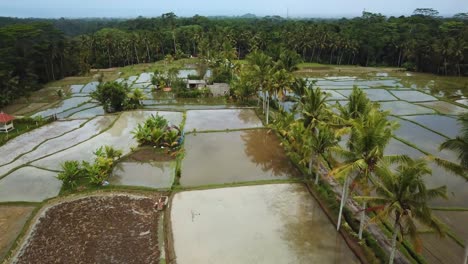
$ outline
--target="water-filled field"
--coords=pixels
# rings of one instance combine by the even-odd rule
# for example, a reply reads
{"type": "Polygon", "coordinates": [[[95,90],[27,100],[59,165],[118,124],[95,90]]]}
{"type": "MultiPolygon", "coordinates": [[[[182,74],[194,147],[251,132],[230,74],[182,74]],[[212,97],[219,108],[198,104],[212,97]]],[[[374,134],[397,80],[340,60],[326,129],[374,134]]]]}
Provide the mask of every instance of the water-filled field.
{"type": "Polygon", "coordinates": [[[191,191],[177,193],[174,197],[171,212],[172,227],[175,255],[179,264],[196,263],[359,263],[342,238],[303,185],[297,184],[272,184],[265,185],[191,191]]]}

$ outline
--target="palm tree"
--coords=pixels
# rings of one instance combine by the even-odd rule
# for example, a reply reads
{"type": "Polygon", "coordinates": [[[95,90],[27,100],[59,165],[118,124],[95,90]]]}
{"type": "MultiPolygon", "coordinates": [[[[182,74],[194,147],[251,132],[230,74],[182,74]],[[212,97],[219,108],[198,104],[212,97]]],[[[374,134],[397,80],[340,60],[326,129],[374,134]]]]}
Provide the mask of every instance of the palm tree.
{"type": "MultiPolygon", "coordinates": [[[[362,115],[355,119],[349,121],[351,131],[349,140],[347,144],[348,151],[338,147],[332,148],[336,153],[345,158],[343,163],[331,172],[338,177],[345,177],[345,183],[344,183],[337,229],[339,230],[341,222],[343,208],[347,202],[348,194],[348,189],[351,183],[356,180],[361,183],[361,187],[364,193],[369,193],[369,182],[374,182],[373,175],[374,171],[378,164],[385,159],[394,162],[406,160],[408,157],[398,155],[384,157],[383,152],[393,135],[393,131],[398,127],[398,124],[387,120],[388,112],[382,112],[376,108],[372,108],[366,115],[362,115]]],[[[365,212],[367,204],[364,202],[362,206],[361,217],[361,221],[359,233],[359,239],[361,239],[364,225],[365,212]]]]}
{"type": "MultiPolygon", "coordinates": [[[[448,149],[453,151],[458,154],[458,158],[460,162],[460,166],[466,171],[468,168],[468,112],[459,116],[459,121],[462,126],[461,134],[454,139],[450,139],[444,142],[440,146],[440,150],[448,149]]],[[[465,174],[465,178],[468,179],[467,177],[465,174]]]]}
{"type": "Polygon", "coordinates": [[[331,110],[327,107],[326,101],[329,97],[329,95],[325,93],[318,87],[314,89],[311,84],[309,87],[304,90],[304,94],[301,96],[298,106],[297,104],[298,110],[302,115],[303,120],[305,127],[309,127],[313,130],[316,125],[320,122],[328,120],[332,114],[331,110]]]}
{"type": "Polygon", "coordinates": [[[267,100],[269,96],[267,91],[270,89],[271,81],[272,76],[274,67],[273,68],[273,63],[272,58],[263,53],[259,52],[254,52],[250,54],[246,58],[249,63],[250,67],[250,71],[254,79],[254,84],[262,91],[263,97],[263,112],[266,113],[266,121],[268,125],[269,109],[269,100],[267,100]]]}
{"type": "Polygon", "coordinates": [[[294,78],[289,72],[284,69],[282,69],[277,71],[272,75],[273,80],[271,88],[272,92],[274,92],[276,99],[278,100],[285,96],[287,91],[290,91],[294,78]]]}
{"type": "Polygon", "coordinates": [[[357,201],[370,202],[373,204],[373,208],[379,211],[373,219],[385,221],[391,217],[394,222],[392,240],[392,250],[389,259],[389,263],[392,264],[395,256],[397,238],[400,233],[401,236],[408,234],[413,242],[416,244],[416,248],[420,248],[417,229],[417,223],[422,223],[436,231],[442,236],[444,232],[442,226],[437,220],[432,217],[428,202],[432,199],[441,197],[446,199],[446,186],[431,189],[427,189],[423,177],[432,174],[425,160],[413,160],[409,159],[397,167],[396,172],[394,172],[386,165],[377,167],[376,171],[380,176],[380,181],[375,183],[375,196],[360,196],[354,197],[357,201]]]}
{"type": "Polygon", "coordinates": [[[317,133],[314,133],[310,130],[304,134],[305,140],[304,138],[305,143],[303,147],[305,148],[307,153],[306,157],[309,156],[309,174],[312,174],[312,168],[315,167],[315,171],[316,175],[315,180],[315,184],[317,184],[320,176],[320,161],[319,157],[329,151],[329,149],[338,145],[337,137],[335,131],[325,124],[319,124],[316,128],[317,133]]]}
{"type": "Polygon", "coordinates": [[[357,118],[361,116],[365,116],[371,110],[372,106],[372,102],[367,96],[364,91],[356,86],[354,86],[352,92],[349,97],[349,103],[344,106],[338,105],[338,109],[343,119],[348,120],[357,118]]]}

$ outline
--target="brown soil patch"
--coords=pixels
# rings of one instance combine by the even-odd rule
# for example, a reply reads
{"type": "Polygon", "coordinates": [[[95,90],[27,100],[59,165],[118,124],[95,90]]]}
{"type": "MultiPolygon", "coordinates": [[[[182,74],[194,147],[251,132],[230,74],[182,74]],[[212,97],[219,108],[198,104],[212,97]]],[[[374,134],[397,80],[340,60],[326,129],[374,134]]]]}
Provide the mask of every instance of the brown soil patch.
{"type": "Polygon", "coordinates": [[[151,147],[146,147],[139,149],[136,151],[125,157],[122,161],[131,161],[140,162],[159,161],[171,161],[175,159],[175,158],[161,149],[155,149],[151,147]]]}
{"type": "Polygon", "coordinates": [[[158,228],[159,214],[154,208],[155,199],[146,197],[123,195],[113,195],[109,196],[93,196],[59,204],[47,209],[38,220],[38,222],[20,253],[18,257],[18,263],[159,263],[160,253],[157,232],[158,228]]]}
{"type": "Polygon", "coordinates": [[[0,206],[0,260],[3,259],[10,248],[26,222],[34,208],[30,206],[0,206]]]}

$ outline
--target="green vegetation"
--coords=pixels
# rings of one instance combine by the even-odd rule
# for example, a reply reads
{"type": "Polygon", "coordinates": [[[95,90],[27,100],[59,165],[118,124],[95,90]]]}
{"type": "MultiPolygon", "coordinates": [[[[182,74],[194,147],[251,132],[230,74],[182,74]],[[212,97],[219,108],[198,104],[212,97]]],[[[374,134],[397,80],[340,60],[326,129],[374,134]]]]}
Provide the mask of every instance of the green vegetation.
{"type": "Polygon", "coordinates": [[[38,117],[30,118],[31,117],[26,117],[19,119],[14,120],[14,129],[10,131],[7,133],[0,133],[0,146],[4,145],[5,143],[14,138],[20,135],[28,132],[32,130],[40,127],[53,121],[53,119],[45,119],[39,116],[38,117]]]}
{"type": "Polygon", "coordinates": [[[163,117],[156,114],[147,119],[143,125],[138,124],[137,128],[133,131],[134,137],[138,142],[140,146],[149,145],[155,147],[166,147],[172,150],[179,148],[183,139],[180,129],[174,125],[170,126],[167,120],[163,117]]]}
{"type": "Polygon", "coordinates": [[[355,199],[368,202],[372,202],[376,208],[381,208],[375,218],[384,221],[392,217],[394,222],[392,240],[392,248],[389,263],[393,264],[395,255],[397,236],[407,234],[414,241],[416,250],[421,252],[422,248],[421,243],[418,237],[418,231],[417,224],[422,223],[434,230],[442,236],[445,232],[440,223],[433,218],[428,203],[430,200],[439,197],[447,198],[445,186],[427,190],[423,177],[432,173],[428,167],[425,160],[409,160],[397,167],[396,172],[393,172],[388,166],[384,166],[376,168],[377,174],[381,177],[380,181],[375,183],[376,189],[376,196],[357,196],[355,199]]]}
{"type": "MultiPolygon", "coordinates": [[[[323,183],[311,187],[320,192],[322,196],[333,209],[338,217],[338,228],[342,226],[356,236],[360,240],[365,240],[367,246],[374,248],[372,235],[366,232],[365,227],[366,212],[371,212],[380,215],[386,207],[380,206],[372,200],[361,198],[356,200],[363,203],[358,210],[346,208],[346,202],[351,193],[355,192],[363,197],[368,197],[385,182],[397,177],[385,172],[391,172],[391,166],[397,166],[402,172],[400,177],[410,177],[414,179],[419,179],[430,172],[422,161],[415,161],[404,155],[384,156],[385,149],[399,124],[388,121],[388,112],[381,111],[378,104],[372,103],[363,91],[355,86],[349,98],[350,102],[345,106],[330,106],[325,103],[328,94],[322,92],[320,88],[299,79],[292,82],[288,89],[296,94],[288,99],[296,102],[290,113],[280,109],[272,113],[273,121],[272,127],[282,136],[284,146],[292,160],[296,161],[307,170],[309,174],[316,174],[315,183],[319,180],[321,175],[326,173],[335,177],[343,186],[342,192],[332,191],[328,194],[324,190],[328,188],[330,178],[324,178],[323,183]],[[345,146],[336,145],[342,135],[347,135],[347,142],[345,146]],[[332,167],[328,173],[325,164],[320,162],[322,155],[332,167]],[[336,199],[337,194],[341,196],[341,200],[338,206],[336,199]],[[346,223],[341,224],[343,217],[346,223]],[[296,119],[298,113],[300,118],[296,119]],[[414,169],[419,168],[419,172],[414,169]]],[[[436,225],[437,221],[431,215],[428,205],[430,198],[443,194],[445,186],[432,190],[428,190],[427,196],[420,195],[421,201],[412,210],[420,210],[424,215],[413,216],[430,225],[426,226],[441,233],[445,232],[436,225]]],[[[405,186],[406,181],[396,181],[394,188],[408,189],[409,193],[405,192],[401,195],[411,195],[419,191],[423,192],[426,188],[423,181],[419,180],[413,185],[405,186]]],[[[418,262],[421,258],[418,254],[419,246],[413,247],[400,238],[402,253],[418,262]]],[[[386,226],[382,219],[382,233],[394,238],[393,234],[398,231],[395,227],[386,226]]],[[[396,245],[396,241],[392,250],[389,246],[386,249],[391,259],[395,257],[394,249],[396,245]]],[[[387,262],[388,255],[378,253],[381,262],[387,262]]],[[[401,234],[405,234],[409,227],[405,226],[401,234]]],[[[409,222],[405,221],[398,224],[404,225],[409,222]]],[[[274,101],[281,102],[276,97],[274,101]]],[[[398,197],[404,200],[408,197],[398,197]]]]}
{"type": "Polygon", "coordinates": [[[109,146],[99,147],[94,153],[96,155],[93,163],[85,161],[80,162],[78,161],[66,161],[61,165],[62,171],[58,174],[57,178],[62,181],[64,190],[69,191],[73,191],[80,187],[81,188],[85,188],[88,186],[101,186],[109,177],[116,162],[122,155],[122,151],[109,146]]]}
{"type": "Polygon", "coordinates": [[[126,84],[122,84],[114,81],[115,82],[108,82],[99,84],[96,91],[92,92],[91,96],[102,104],[106,112],[115,112],[125,110],[135,109],[141,106],[141,100],[145,100],[145,96],[140,89],[135,89],[131,91],[126,84]]]}
{"type": "MultiPolygon", "coordinates": [[[[459,121],[462,126],[461,134],[454,139],[450,139],[441,144],[440,149],[448,149],[454,151],[458,154],[458,160],[459,158],[461,168],[466,172],[468,169],[468,113],[459,116],[459,121]]],[[[464,175],[466,176],[468,181],[468,176],[464,175]]]]}
{"type": "MultiPolygon", "coordinates": [[[[180,66],[190,61],[189,57],[196,56],[213,69],[212,81],[230,81],[246,56],[256,51],[265,53],[276,61],[281,59],[280,54],[284,51],[300,54],[298,58],[305,62],[298,68],[318,68],[324,64],[403,67],[409,70],[447,75],[466,75],[468,71],[467,63],[468,21],[465,14],[459,14],[449,18],[439,17],[437,11],[430,9],[416,9],[412,16],[386,17],[380,14],[365,12],[360,17],[336,20],[289,20],[278,17],[250,18],[223,18],[211,19],[197,15],[189,18],[179,18],[173,13],[168,13],[156,18],[140,18],[126,20],[74,19],[62,19],[52,20],[0,18],[0,52],[2,56],[0,66],[0,106],[7,105],[13,99],[39,89],[43,83],[79,73],[86,74],[93,68],[130,67],[123,70],[124,77],[137,68],[129,65],[146,63],[144,68],[150,71],[156,70],[150,63],[165,59],[165,65],[176,59],[184,59],[180,66]]],[[[288,72],[293,68],[285,67],[288,72]]]]}

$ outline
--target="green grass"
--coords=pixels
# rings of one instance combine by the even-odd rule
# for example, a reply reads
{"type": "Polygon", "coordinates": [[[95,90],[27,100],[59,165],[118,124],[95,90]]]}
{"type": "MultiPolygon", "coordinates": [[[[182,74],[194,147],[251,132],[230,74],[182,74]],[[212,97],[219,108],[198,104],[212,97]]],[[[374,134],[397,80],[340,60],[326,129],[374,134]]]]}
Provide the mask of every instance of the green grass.
{"type": "Polygon", "coordinates": [[[0,133],[0,146],[4,145],[6,143],[16,137],[23,134],[40,127],[47,124],[51,122],[52,121],[41,120],[43,121],[38,121],[27,119],[18,119],[15,121],[13,121],[14,125],[14,129],[10,131],[7,133],[0,133]]]}
{"type": "Polygon", "coordinates": [[[306,62],[304,63],[300,63],[298,66],[298,67],[301,71],[303,69],[314,68],[331,68],[333,67],[328,65],[317,63],[306,62]]]}

